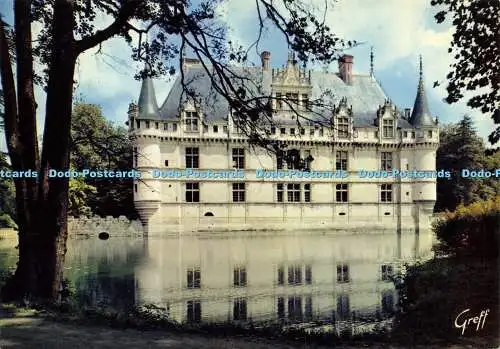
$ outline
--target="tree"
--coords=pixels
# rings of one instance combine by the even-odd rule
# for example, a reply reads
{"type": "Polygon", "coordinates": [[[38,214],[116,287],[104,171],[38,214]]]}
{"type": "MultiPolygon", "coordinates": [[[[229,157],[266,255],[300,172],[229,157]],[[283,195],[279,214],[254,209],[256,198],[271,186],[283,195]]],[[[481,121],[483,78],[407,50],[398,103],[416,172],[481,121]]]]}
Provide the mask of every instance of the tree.
{"type": "MultiPolygon", "coordinates": [[[[5,104],[5,131],[12,168],[18,171],[34,169],[40,174],[37,181],[22,179],[15,181],[19,231],[19,262],[15,273],[2,290],[4,300],[20,298],[26,295],[39,299],[59,299],[67,236],[68,178],[48,179],[48,169],[68,170],[70,166],[70,141],[74,75],[76,61],[83,52],[100,45],[113,36],[119,36],[132,44],[132,33],[139,35],[139,45],[131,51],[135,60],[147,61],[149,67],[138,74],[156,76],[175,71],[174,61],[185,48],[189,48],[201,61],[211,79],[213,88],[227,99],[230,107],[239,111],[249,126],[259,125],[260,118],[270,114],[269,99],[251,93],[251,78],[238,76],[229,64],[247,61],[248,50],[233,47],[226,39],[227,27],[215,16],[220,0],[202,0],[193,5],[188,0],[90,0],[86,1],[64,0],[14,0],[14,36],[10,27],[3,20],[0,26],[0,72],[5,104]],[[34,93],[34,83],[43,83],[47,94],[45,122],[41,155],[39,150],[36,126],[36,103],[34,93]],[[96,30],[94,21],[99,12],[113,17],[112,24],[101,30],[96,30]],[[41,23],[42,30],[38,38],[33,38],[31,26],[33,22],[41,23]],[[34,56],[45,69],[41,76],[34,74],[34,56]],[[12,36],[14,39],[14,53],[10,53],[12,36]],[[148,32],[151,40],[143,39],[148,32]],[[13,65],[17,69],[14,80],[13,65]]],[[[305,1],[283,0],[279,3],[266,0],[256,0],[255,6],[258,23],[258,38],[271,27],[277,28],[301,60],[315,59],[325,62],[334,61],[342,48],[349,44],[336,37],[305,1]]],[[[266,140],[265,136],[253,131],[254,139],[266,140]]],[[[259,47],[257,40],[252,47],[259,47]]]]}
{"type": "MultiPolygon", "coordinates": [[[[440,146],[437,151],[436,157],[437,163],[437,168],[442,169],[450,170],[452,174],[451,178],[438,178],[437,187],[437,199],[435,210],[440,211],[448,210],[452,211],[460,204],[468,205],[478,200],[486,200],[491,198],[498,193],[498,181],[494,178],[486,178],[482,179],[474,178],[464,178],[461,173],[462,169],[476,170],[487,169],[495,171],[495,156],[485,156],[486,149],[481,138],[474,129],[472,120],[469,115],[464,115],[462,119],[459,123],[445,126],[441,129],[440,136],[440,146]]],[[[496,166],[500,165],[497,161],[496,166]]]]}
{"type": "MultiPolygon", "coordinates": [[[[71,130],[71,164],[78,171],[85,169],[104,169],[109,168],[128,171],[132,168],[132,146],[126,129],[115,125],[105,119],[99,106],[89,104],[79,103],[74,106],[71,130]]],[[[76,190],[85,188],[75,185],[73,193],[81,196],[86,201],[77,201],[89,207],[87,211],[74,210],[71,214],[78,215],[84,212],[105,216],[110,215],[115,216],[124,215],[130,218],[137,218],[133,203],[133,190],[130,179],[87,178],[79,182],[95,189],[83,193],[76,190]]]]}
{"type": "MultiPolygon", "coordinates": [[[[454,55],[455,62],[451,64],[452,71],[447,75],[448,84],[447,89],[448,95],[446,99],[447,103],[453,103],[463,99],[465,93],[469,92],[474,95],[468,100],[467,105],[473,108],[480,109],[482,113],[491,113],[495,124],[500,124],[500,2],[496,0],[474,0],[470,1],[456,0],[432,0],[431,4],[442,8],[435,16],[437,23],[442,23],[448,15],[453,19],[452,23],[456,29],[448,52],[454,55]]],[[[489,136],[489,141],[494,145],[500,138],[500,125],[489,136]]]]}

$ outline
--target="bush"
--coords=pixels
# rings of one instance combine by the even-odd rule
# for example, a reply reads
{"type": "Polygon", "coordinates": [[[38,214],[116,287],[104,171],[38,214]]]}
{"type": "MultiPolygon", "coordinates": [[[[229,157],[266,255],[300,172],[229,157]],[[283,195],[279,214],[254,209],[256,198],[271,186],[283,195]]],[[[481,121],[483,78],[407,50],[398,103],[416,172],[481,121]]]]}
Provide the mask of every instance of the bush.
{"type": "Polygon", "coordinates": [[[444,212],[433,225],[434,230],[440,243],[436,248],[436,252],[443,254],[448,254],[459,256],[472,256],[490,259],[494,259],[498,257],[498,249],[500,230],[500,195],[495,198],[490,200],[476,202],[467,206],[460,205],[454,212],[444,212]]]}
{"type": "Polygon", "coordinates": [[[7,214],[3,213],[4,214],[0,214],[0,228],[9,228],[18,229],[18,227],[14,220],[7,214]]]}

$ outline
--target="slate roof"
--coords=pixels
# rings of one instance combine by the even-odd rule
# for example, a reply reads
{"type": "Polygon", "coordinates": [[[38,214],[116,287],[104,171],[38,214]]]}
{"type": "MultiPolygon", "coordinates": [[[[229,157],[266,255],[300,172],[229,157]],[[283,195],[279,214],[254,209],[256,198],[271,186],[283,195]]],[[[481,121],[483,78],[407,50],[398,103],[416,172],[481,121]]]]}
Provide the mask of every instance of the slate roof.
{"type": "Polygon", "coordinates": [[[427,126],[432,126],[435,124],[432,116],[429,110],[428,103],[424,87],[423,78],[421,77],[419,81],[418,89],[417,94],[412,112],[409,122],[416,127],[427,126]]]}
{"type": "MultiPolygon", "coordinates": [[[[352,84],[346,84],[337,73],[322,71],[311,71],[312,100],[319,98],[330,105],[338,105],[343,97],[347,98],[347,104],[352,107],[354,118],[354,127],[375,127],[376,111],[388,98],[379,84],[371,75],[353,74],[352,84]]],[[[200,98],[205,120],[209,121],[226,120],[229,109],[228,103],[223,96],[213,89],[210,77],[201,65],[190,65],[185,67],[184,74],[184,81],[188,88],[193,89],[200,98]]],[[[181,84],[181,76],[179,76],[174,83],[166,99],[159,109],[157,106],[151,79],[144,80],[139,101],[139,118],[149,118],[159,120],[178,120],[180,102],[187,99],[181,84]],[[141,107],[141,101],[146,102],[145,106],[141,107]]],[[[261,96],[270,95],[272,79],[271,69],[263,70],[260,66],[250,68],[234,68],[235,73],[246,75],[253,83],[245,85],[253,96],[261,96]]],[[[331,110],[317,109],[318,114],[315,118],[331,117],[331,110]]],[[[412,128],[406,119],[400,118],[397,127],[412,128]]],[[[236,85],[240,82],[236,81],[236,85]]]]}

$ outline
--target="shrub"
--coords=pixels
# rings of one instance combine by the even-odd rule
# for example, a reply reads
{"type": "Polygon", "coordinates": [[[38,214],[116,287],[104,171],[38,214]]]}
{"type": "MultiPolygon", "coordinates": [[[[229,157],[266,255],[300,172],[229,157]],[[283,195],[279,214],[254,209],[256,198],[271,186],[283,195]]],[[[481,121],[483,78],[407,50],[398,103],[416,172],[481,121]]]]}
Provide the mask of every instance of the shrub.
{"type": "Polygon", "coordinates": [[[498,257],[498,247],[500,231],[500,195],[495,198],[490,200],[476,202],[467,206],[460,205],[454,212],[445,212],[434,222],[433,227],[438,239],[440,243],[436,248],[436,252],[443,254],[450,254],[458,256],[474,256],[489,259],[493,259],[498,257]]]}

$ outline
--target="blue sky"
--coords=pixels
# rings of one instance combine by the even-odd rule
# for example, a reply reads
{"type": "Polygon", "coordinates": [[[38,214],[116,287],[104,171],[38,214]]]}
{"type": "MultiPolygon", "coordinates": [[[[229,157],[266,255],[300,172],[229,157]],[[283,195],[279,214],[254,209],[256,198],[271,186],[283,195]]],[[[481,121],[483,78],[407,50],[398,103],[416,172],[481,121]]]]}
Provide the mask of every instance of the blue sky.
{"type": "MultiPolygon", "coordinates": [[[[465,101],[451,105],[445,104],[442,100],[446,95],[444,86],[432,88],[432,81],[444,81],[452,60],[447,52],[453,31],[449,25],[436,24],[432,16],[438,11],[430,6],[430,0],[338,0],[333,6],[330,2],[326,20],[333,32],[345,39],[353,39],[364,43],[346,52],[354,56],[354,72],[368,73],[370,68],[370,47],[374,46],[375,60],[375,76],[381,83],[388,96],[401,108],[413,107],[418,79],[418,56],[422,54],[424,62],[424,75],[431,112],[438,117],[442,123],[457,122],[464,113],[470,113],[481,136],[486,138],[493,128],[493,123],[489,117],[467,107],[465,101]]],[[[97,49],[92,49],[80,56],[75,75],[77,83],[76,94],[86,102],[100,105],[107,118],[119,124],[124,124],[129,103],[138,99],[140,83],[133,78],[134,74],[140,67],[130,59],[130,47],[120,39],[111,39],[102,46],[102,54],[96,54],[97,49]]],[[[227,0],[220,8],[219,14],[230,28],[230,39],[246,46],[256,38],[256,13],[254,0],[227,0]]],[[[259,49],[271,51],[271,66],[278,67],[285,63],[288,51],[283,38],[271,31],[262,42],[259,49]]],[[[158,103],[162,103],[167,95],[172,79],[155,80],[158,103]]],[[[45,111],[44,91],[37,87],[36,96],[39,107],[39,134],[42,135],[43,118],[45,111]]],[[[0,10],[8,22],[12,24],[12,0],[1,0],[0,10]]],[[[313,9],[322,7],[325,0],[306,0],[313,9]]],[[[98,19],[98,27],[102,28],[109,24],[111,19],[101,15],[98,19]]],[[[337,72],[336,64],[332,63],[329,69],[337,72]]],[[[258,63],[258,56],[254,54],[253,59],[258,63]]],[[[32,30],[38,30],[36,23],[32,30]]]]}

